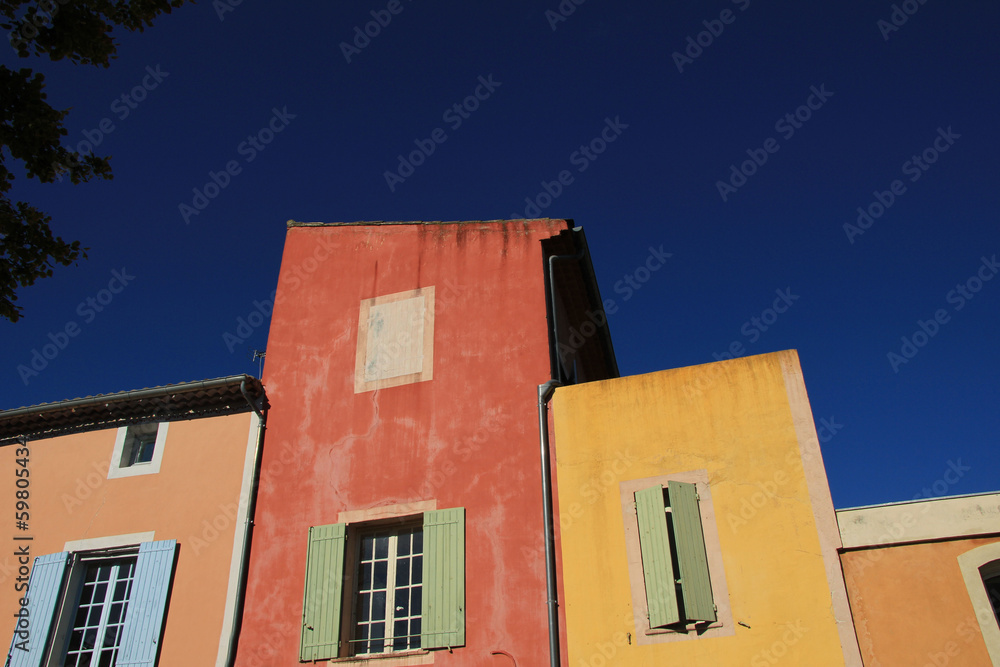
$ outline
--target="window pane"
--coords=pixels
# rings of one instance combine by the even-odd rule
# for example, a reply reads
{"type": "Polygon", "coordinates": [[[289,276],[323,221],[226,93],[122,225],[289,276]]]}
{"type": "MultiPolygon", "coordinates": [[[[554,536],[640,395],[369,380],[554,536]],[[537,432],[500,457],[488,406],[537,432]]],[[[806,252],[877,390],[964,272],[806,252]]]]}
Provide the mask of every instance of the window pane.
{"type": "Polygon", "coordinates": [[[404,533],[398,536],[397,549],[397,556],[407,556],[410,552],[410,547],[411,533],[404,533]]]}
{"type": "Polygon", "coordinates": [[[385,632],[384,623],[376,623],[371,625],[371,632],[370,653],[380,653],[384,651],[385,645],[383,641],[379,641],[384,638],[385,632]]]}
{"type": "Polygon", "coordinates": [[[380,621],[385,619],[386,593],[385,591],[374,592],[372,615],[373,620],[378,620],[380,621]]]}
{"type": "Polygon", "coordinates": [[[393,637],[394,635],[393,646],[393,650],[402,650],[408,647],[408,622],[404,620],[394,622],[393,637]]]}
{"type": "Polygon", "coordinates": [[[409,616],[409,596],[410,590],[406,588],[396,590],[395,603],[394,618],[404,618],[409,616]]]}
{"type": "Polygon", "coordinates": [[[147,463],[152,461],[155,445],[155,436],[151,437],[145,437],[137,443],[138,451],[136,458],[136,463],[147,463]]]}
{"type": "Polygon", "coordinates": [[[422,556],[415,556],[412,560],[412,576],[411,583],[416,584],[420,584],[422,581],[422,556]]]}
{"type": "Polygon", "coordinates": [[[412,553],[417,554],[423,553],[423,545],[422,530],[414,531],[413,538],[413,544],[412,553]]]}
{"type": "Polygon", "coordinates": [[[411,596],[411,607],[413,615],[418,615],[422,613],[422,587],[416,587],[412,589],[411,596]]]}
{"type": "Polygon", "coordinates": [[[388,563],[385,561],[376,561],[374,564],[374,583],[373,588],[377,590],[386,588],[387,580],[387,569],[388,563]]]}
{"type": "Polygon", "coordinates": [[[364,563],[361,565],[360,580],[360,590],[370,590],[372,587],[372,563],[364,563]]]}
{"type": "Polygon", "coordinates": [[[398,587],[406,586],[409,582],[410,574],[410,559],[401,559],[397,562],[396,573],[396,578],[395,585],[398,587]]]}
{"type": "Polygon", "coordinates": [[[370,620],[370,593],[362,593],[359,597],[359,622],[364,622],[370,620]]]}
{"type": "Polygon", "coordinates": [[[385,535],[380,535],[375,538],[375,558],[380,559],[384,559],[388,557],[388,548],[389,536],[385,535]]]}
{"type": "Polygon", "coordinates": [[[374,536],[367,536],[362,538],[361,543],[361,560],[371,560],[373,556],[373,552],[374,536]]]}

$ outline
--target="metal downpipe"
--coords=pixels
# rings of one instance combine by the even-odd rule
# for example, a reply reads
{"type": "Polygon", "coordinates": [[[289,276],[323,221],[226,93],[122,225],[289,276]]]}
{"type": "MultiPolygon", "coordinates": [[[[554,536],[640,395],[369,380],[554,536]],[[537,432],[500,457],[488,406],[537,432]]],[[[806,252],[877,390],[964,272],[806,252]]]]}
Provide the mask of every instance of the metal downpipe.
{"type": "Polygon", "coordinates": [[[545,527],[544,544],[546,571],[549,640],[550,656],[550,667],[560,667],[560,649],[557,602],[556,567],[554,548],[554,528],[548,428],[548,412],[547,405],[556,387],[561,386],[559,380],[552,380],[538,386],[538,408],[543,499],[543,522],[545,527]]]}
{"type": "Polygon", "coordinates": [[[254,460],[245,522],[243,548],[241,553],[239,569],[239,582],[234,603],[233,625],[230,629],[226,665],[231,667],[235,665],[242,622],[249,571],[249,561],[257,494],[259,486],[262,457],[262,448],[266,425],[266,415],[262,413],[259,405],[255,404],[246,391],[245,382],[241,384],[241,391],[258,418],[258,431],[255,445],[254,460]]]}

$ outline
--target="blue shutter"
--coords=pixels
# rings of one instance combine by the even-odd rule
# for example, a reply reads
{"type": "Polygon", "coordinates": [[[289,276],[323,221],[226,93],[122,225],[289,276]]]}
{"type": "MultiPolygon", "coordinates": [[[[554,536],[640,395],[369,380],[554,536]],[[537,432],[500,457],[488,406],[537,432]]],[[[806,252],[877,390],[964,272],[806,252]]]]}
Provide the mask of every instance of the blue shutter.
{"type": "Polygon", "coordinates": [[[122,637],[116,666],[152,667],[156,661],[163,629],[163,620],[173,572],[177,540],[166,540],[140,544],[133,581],[122,632],[122,637]]]}
{"type": "Polygon", "coordinates": [[[465,551],[464,536],[465,508],[444,509],[424,512],[424,546],[422,590],[422,621],[421,648],[447,648],[465,645],[465,551]]]}
{"type": "Polygon", "coordinates": [[[35,559],[31,572],[27,591],[20,594],[28,597],[27,609],[29,614],[29,637],[27,641],[28,651],[15,647],[19,644],[23,645],[24,639],[17,636],[16,625],[9,655],[11,667],[40,667],[45,654],[58,600],[62,590],[64,577],[67,571],[70,557],[68,552],[42,555],[35,559]]]}
{"type": "Polygon", "coordinates": [[[300,638],[300,661],[311,661],[336,658],[338,654],[341,630],[341,608],[343,592],[344,562],[346,535],[346,523],[310,527],[307,552],[302,624],[300,638]]]}
{"type": "Polygon", "coordinates": [[[677,600],[673,561],[670,549],[670,539],[665,512],[665,506],[662,486],[658,484],[635,492],[637,518],[649,622],[651,628],[662,627],[679,621],[680,617],[677,600]]]}

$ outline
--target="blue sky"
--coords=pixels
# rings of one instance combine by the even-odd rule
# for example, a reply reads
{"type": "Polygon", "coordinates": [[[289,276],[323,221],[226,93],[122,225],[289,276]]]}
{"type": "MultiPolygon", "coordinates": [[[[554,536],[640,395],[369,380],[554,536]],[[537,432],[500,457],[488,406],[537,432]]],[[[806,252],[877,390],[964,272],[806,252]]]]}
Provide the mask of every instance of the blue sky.
{"type": "Polygon", "coordinates": [[[467,220],[528,216],[573,218],[587,233],[603,296],[616,301],[610,321],[622,374],[633,374],[791,348],[798,349],[823,447],[836,507],[996,490],[1000,303],[998,205],[1000,93],[997,88],[999,5],[985,0],[811,3],[722,0],[695,4],[624,1],[466,3],[413,0],[293,4],[221,0],[182,7],[142,34],[120,34],[119,57],[108,70],[2,55],[2,63],[45,71],[52,106],[70,108],[65,145],[95,144],[97,154],[111,154],[115,180],[45,185],[19,178],[13,193],[51,212],[57,232],[90,247],[89,259],[21,292],[22,322],[3,323],[3,408],[244,372],[258,373],[248,350],[266,348],[268,302],[276,285],[286,221],[467,220]],[[36,374],[25,373],[37,349],[63,344],[36,374]],[[255,325],[244,343],[232,343],[240,318],[255,325]]]}

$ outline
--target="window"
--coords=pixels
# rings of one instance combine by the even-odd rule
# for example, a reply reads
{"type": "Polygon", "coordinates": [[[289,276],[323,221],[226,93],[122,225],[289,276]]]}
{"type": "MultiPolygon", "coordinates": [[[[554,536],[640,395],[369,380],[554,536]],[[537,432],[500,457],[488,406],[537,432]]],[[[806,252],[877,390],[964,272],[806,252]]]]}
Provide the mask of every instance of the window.
{"type": "Polygon", "coordinates": [[[115,664],[120,645],[125,617],[124,611],[131,593],[136,561],[134,557],[118,560],[104,560],[87,564],[83,584],[70,630],[71,634],[64,664],[68,667],[86,667],[115,664]]]}
{"type": "Polygon", "coordinates": [[[146,464],[152,461],[156,443],[157,423],[131,426],[127,428],[126,437],[120,462],[120,467],[127,467],[139,464],[146,464]]]}
{"type": "Polygon", "coordinates": [[[312,527],[309,532],[300,651],[300,660],[311,661],[350,656],[365,656],[461,646],[465,644],[464,601],[464,508],[427,511],[420,515],[372,522],[344,523],[312,527]]]}
{"type": "Polygon", "coordinates": [[[984,576],[983,582],[995,617],[1000,624],[1000,574],[994,574],[991,576],[984,576]]]}
{"type": "Polygon", "coordinates": [[[390,530],[381,530],[358,536],[357,587],[350,652],[357,655],[401,651],[420,647],[423,540],[422,525],[390,530]]]}
{"type": "Polygon", "coordinates": [[[649,626],[655,628],[677,624],[682,627],[691,622],[713,622],[717,620],[698,505],[698,495],[694,484],[670,481],[666,487],[659,484],[637,491],[635,497],[648,610],[649,626]]]}
{"type": "Polygon", "coordinates": [[[992,664],[1000,666],[1000,594],[1000,540],[974,548],[958,556],[958,563],[967,590],[992,664]]]}
{"type": "Polygon", "coordinates": [[[27,611],[31,620],[29,633],[15,632],[10,652],[10,667],[40,667],[44,665],[64,665],[68,667],[109,667],[121,664],[152,667],[156,662],[176,551],[176,540],[141,543],[138,547],[109,549],[103,551],[50,554],[36,558],[30,575],[27,611]]]}
{"type": "Polygon", "coordinates": [[[161,422],[129,425],[118,429],[114,449],[112,453],[108,476],[108,479],[158,473],[163,457],[169,423],[161,422]]]}
{"type": "Polygon", "coordinates": [[[627,481],[620,485],[631,591],[639,644],[679,641],[694,637],[730,635],[734,633],[712,504],[705,470],[627,481]]]}

